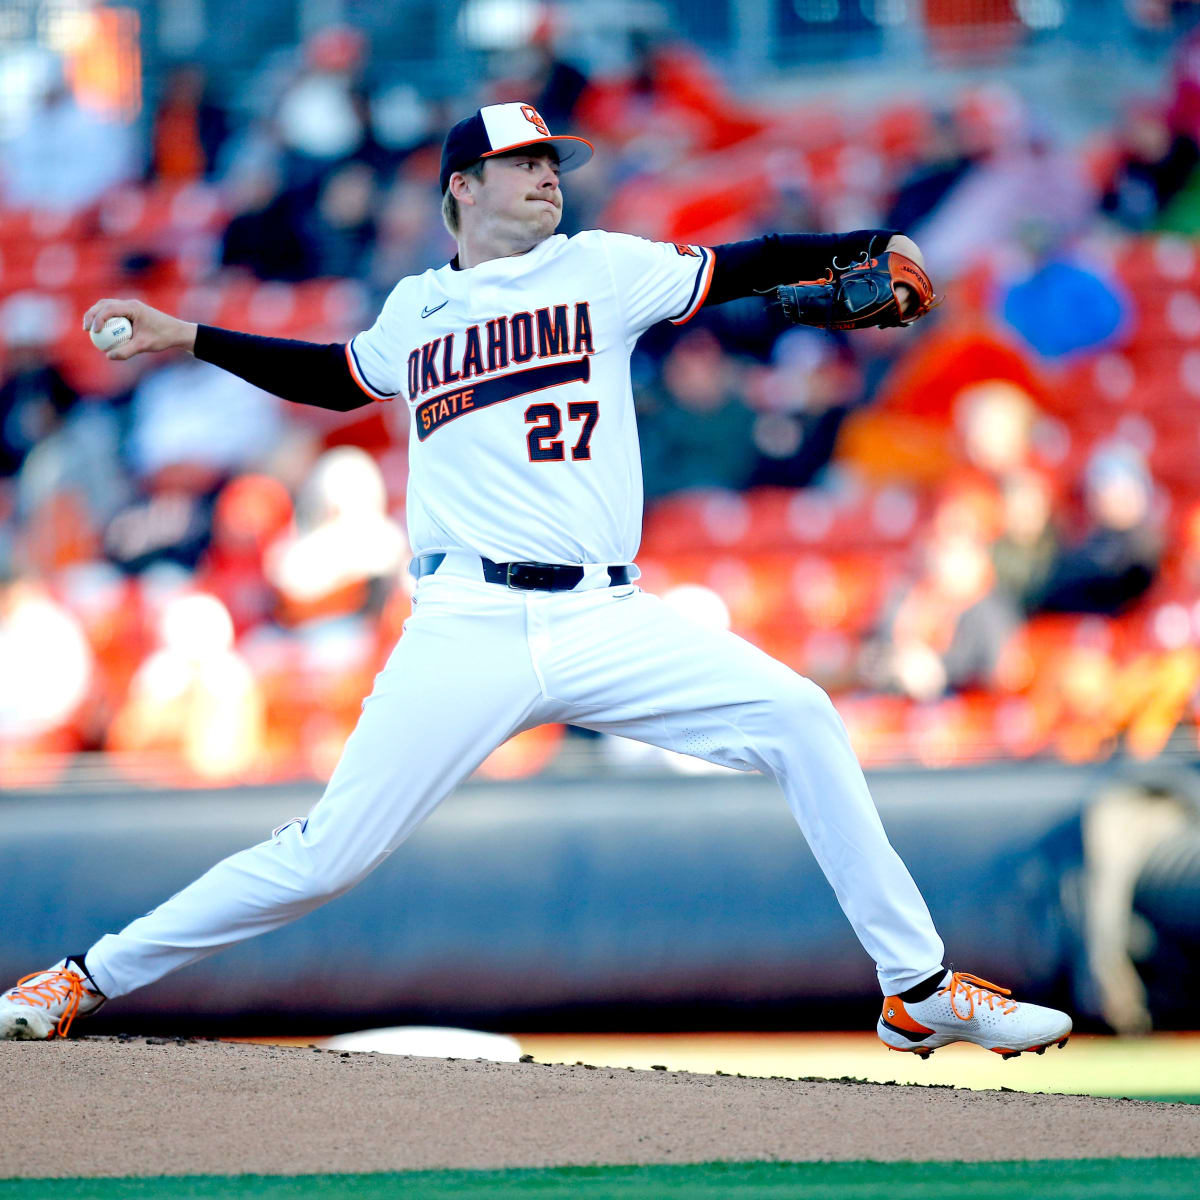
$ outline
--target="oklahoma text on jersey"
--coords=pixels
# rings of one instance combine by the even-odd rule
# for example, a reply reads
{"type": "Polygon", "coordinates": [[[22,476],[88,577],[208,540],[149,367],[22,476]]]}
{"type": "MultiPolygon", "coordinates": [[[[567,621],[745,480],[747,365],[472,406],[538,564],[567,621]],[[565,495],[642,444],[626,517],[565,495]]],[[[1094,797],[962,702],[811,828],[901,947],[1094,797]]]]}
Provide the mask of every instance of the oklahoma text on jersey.
{"type": "Polygon", "coordinates": [[[411,402],[432,391],[439,393],[420,403],[416,409],[418,438],[423,441],[433,430],[464,413],[564,382],[586,381],[590,375],[587,356],[595,352],[588,302],[582,301],[497,317],[471,326],[459,335],[453,332],[431,340],[408,355],[408,391],[411,402]],[[498,375],[511,365],[528,363],[533,359],[561,359],[566,355],[582,356],[571,362],[555,362],[498,375]],[[448,387],[474,378],[481,381],[470,387],[448,387]]]}

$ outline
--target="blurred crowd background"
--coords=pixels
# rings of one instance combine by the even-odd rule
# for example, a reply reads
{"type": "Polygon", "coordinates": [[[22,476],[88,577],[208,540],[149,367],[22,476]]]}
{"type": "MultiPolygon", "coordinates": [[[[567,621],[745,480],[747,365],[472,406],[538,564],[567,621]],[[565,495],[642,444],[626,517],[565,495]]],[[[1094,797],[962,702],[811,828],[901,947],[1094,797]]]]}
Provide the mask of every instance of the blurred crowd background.
{"type": "MultiPolygon", "coordinates": [[[[445,263],[454,250],[439,218],[438,153],[445,128],[483,102],[531,100],[552,126],[593,140],[595,161],[566,180],[565,233],[594,226],[707,245],[771,232],[897,227],[917,239],[945,303],[917,327],[840,336],[787,328],[765,301],[741,300],[644,337],[633,363],[648,498],[642,582],[696,618],[728,626],[832,691],[864,762],[939,764],[1046,755],[1077,762],[1198,752],[1200,657],[1200,5],[1156,0],[723,0],[691,4],[278,0],[251,7],[213,0],[101,5],[85,0],[8,0],[0,17],[0,784],[43,783],[82,769],[175,785],[326,777],[409,610],[405,505],[407,411],[384,403],[344,414],[286,404],[188,356],[109,363],[80,331],[82,311],[100,296],[134,296],[188,319],[277,336],[341,342],[368,325],[397,278],[445,263]]],[[[575,757],[619,763],[659,752],[552,727],[515,738],[483,766],[494,777],[533,774],[575,757]]]]}

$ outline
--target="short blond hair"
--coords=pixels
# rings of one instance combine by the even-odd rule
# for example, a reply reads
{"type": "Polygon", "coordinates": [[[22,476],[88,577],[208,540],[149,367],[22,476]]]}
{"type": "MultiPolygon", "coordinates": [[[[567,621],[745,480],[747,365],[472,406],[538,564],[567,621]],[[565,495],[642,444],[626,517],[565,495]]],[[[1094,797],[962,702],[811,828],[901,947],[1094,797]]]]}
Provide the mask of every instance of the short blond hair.
{"type": "MultiPolygon", "coordinates": [[[[442,216],[443,222],[451,236],[457,238],[461,227],[461,217],[458,202],[448,186],[442,200],[442,216]]],[[[456,172],[482,181],[486,160],[481,158],[456,172]]]]}

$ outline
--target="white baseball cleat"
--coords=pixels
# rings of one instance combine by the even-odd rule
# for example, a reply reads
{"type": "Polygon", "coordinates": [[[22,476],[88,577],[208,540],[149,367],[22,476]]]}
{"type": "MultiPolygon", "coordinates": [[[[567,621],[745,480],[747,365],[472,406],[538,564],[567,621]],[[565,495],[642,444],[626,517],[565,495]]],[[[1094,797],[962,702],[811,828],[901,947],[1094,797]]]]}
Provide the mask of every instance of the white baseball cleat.
{"type": "Polygon", "coordinates": [[[1065,1046],[1072,1029],[1071,1017],[1058,1010],[1012,1000],[1010,991],[966,973],[948,971],[927,997],[916,1000],[894,996],[886,997],[877,1027],[878,1037],[893,1050],[915,1053],[924,1060],[936,1049],[959,1040],[975,1043],[1008,1059],[1028,1050],[1041,1054],[1051,1045],[1065,1046]]]}
{"type": "Polygon", "coordinates": [[[48,970],[25,976],[12,988],[0,995],[0,1040],[40,1040],[60,1036],[66,1036],[75,1017],[88,1015],[100,1007],[106,998],[98,989],[84,966],[81,958],[74,957],[63,960],[48,970]]]}

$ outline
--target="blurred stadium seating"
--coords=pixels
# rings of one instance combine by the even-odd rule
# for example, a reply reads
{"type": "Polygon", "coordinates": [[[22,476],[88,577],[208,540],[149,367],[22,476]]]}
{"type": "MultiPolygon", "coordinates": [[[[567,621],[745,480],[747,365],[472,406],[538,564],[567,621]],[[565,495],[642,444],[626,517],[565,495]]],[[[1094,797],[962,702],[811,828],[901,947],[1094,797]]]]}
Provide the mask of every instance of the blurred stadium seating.
{"type": "MultiPolygon", "coordinates": [[[[948,300],[915,329],[793,343],[766,307],[739,302],[697,318],[720,349],[720,419],[742,422],[754,449],[736,462],[699,455],[685,490],[661,492],[649,467],[687,404],[688,332],[647,336],[635,377],[651,494],[640,561],[644,586],[733,629],[834,692],[864,762],[940,765],[1046,754],[1076,762],[1197,752],[1200,667],[1200,177],[1200,74],[1190,4],[956,3],[831,3],[681,5],[624,26],[615,7],[508,5],[518,49],[488,42],[503,6],[463,5],[457,26],[436,5],[344,6],[361,34],[317,29],[298,44],[290,32],[313,6],[209,4],[207,33],[151,22],[151,6],[106,7],[146,18],[130,56],[130,23],[82,25],[90,5],[57,6],[78,16],[76,41],[38,42],[38,0],[22,0],[0,45],[0,82],[15,89],[18,59],[51,58],[42,85],[3,93],[0,175],[0,783],[41,783],[80,768],[173,785],[324,777],[409,609],[403,528],[407,421],[386,405],[343,415],[282,405],[246,390],[219,396],[204,372],[166,363],[109,364],[78,330],[81,312],[100,295],[131,294],[195,320],[279,336],[338,342],[367,326],[397,275],[446,261],[451,245],[436,220],[436,149],[445,124],[483,99],[527,96],[597,141],[597,163],[570,180],[568,223],[713,244],[770,230],[880,226],[907,212],[948,300]],[[1047,45],[1125,47],[1115,77],[1137,88],[1136,121],[1113,95],[1089,116],[1086,89],[1064,117],[1021,101],[1010,73],[1038,71],[1047,45]],[[75,124],[125,130],[138,148],[122,176],[66,203],[22,156],[21,141],[75,124]],[[954,81],[961,65],[987,64],[987,82],[849,98],[804,83],[804,70],[884,62],[901,45],[954,81]],[[1050,509],[1028,542],[1007,525],[1005,498],[1022,471],[1041,481],[1050,509]],[[471,63],[470,86],[433,79],[428,60],[400,90],[388,70],[410,58],[425,29],[441,69],[471,63]],[[322,580],[296,566],[350,520],[360,532],[322,580]],[[195,86],[170,84],[180,54],[203,68],[195,86]],[[1053,326],[1072,344],[1060,354],[1026,336],[1053,326]],[[1034,579],[1017,595],[1002,570],[1015,557],[1034,579]],[[220,417],[217,403],[246,406],[245,424],[220,417]],[[151,384],[173,368],[171,407],[151,384]],[[14,202],[19,178],[41,198],[14,202]],[[362,181],[338,175],[349,164],[367,165],[362,181]],[[266,234],[290,238],[273,260],[266,234]]],[[[580,747],[553,730],[519,739],[483,767],[506,778],[543,769],[580,747]]]]}

